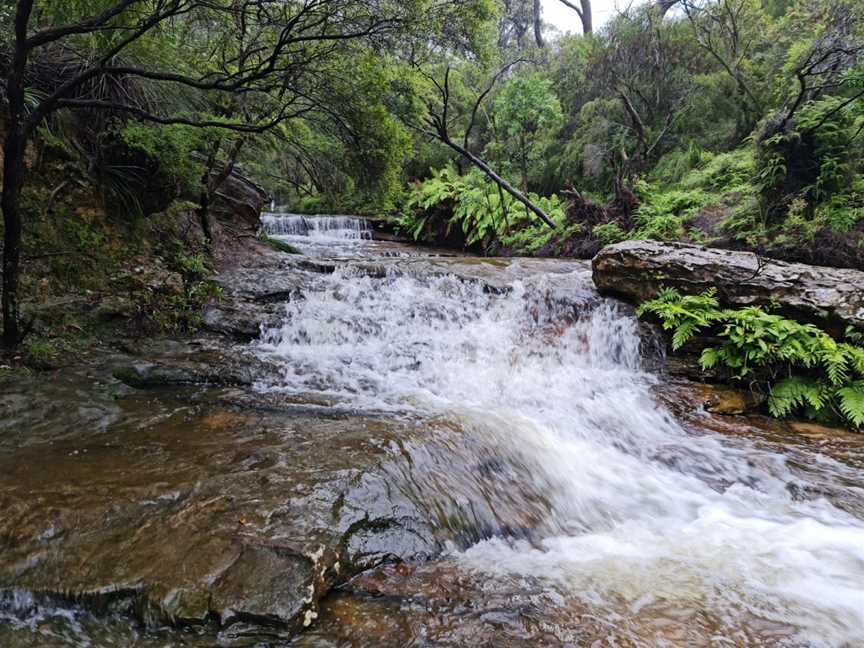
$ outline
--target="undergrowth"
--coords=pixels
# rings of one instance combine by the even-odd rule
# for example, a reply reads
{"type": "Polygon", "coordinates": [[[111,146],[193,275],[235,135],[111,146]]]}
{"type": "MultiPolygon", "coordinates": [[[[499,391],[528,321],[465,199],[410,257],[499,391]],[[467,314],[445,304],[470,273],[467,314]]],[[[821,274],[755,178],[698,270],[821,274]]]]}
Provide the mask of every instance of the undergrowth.
{"type": "MultiPolygon", "coordinates": [[[[400,228],[416,240],[428,240],[435,235],[436,227],[435,219],[443,212],[446,220],[443,233],[446,237],[454,227],[460,229],[468,246],[479,245],[485,247],[496,241],[509,248],[531,253],[549,242],[554,231],[543,223],[523,205],[502,191],[477,170],[461,176],[453,166],[446,166],[421,183],[415,184],[405,201],[399,223],[400,228]]],[[[557,196],[547,197],[529,194],[529,199],[547,214],[559,227],[566,222],[565,208],[557,196]]]]}
{"type": "Polygon", "coordinates": [[[650,314],[659,318],[664,329],[672,332],[672,348],[677,351],[698,332],[711,332],[721,343],[705,348],[700,359],[703,369],[723,368],[733,380],[765,387],[768,395],[767,406],[772,416],[779,417],[801,414],[810,419],[825,422],[841,420],[856,428],[864,428],[864,347],[854,343],[861,339],[851,330],[847,332],[846,341],[838,341],[814,325],[788,319],[757,306],[734,309],[721,309],[714,288],[698,295],[681,295],[677,290],[666,288],[656,298],[642,304],[639,310],[640,315],[650,314]]]}

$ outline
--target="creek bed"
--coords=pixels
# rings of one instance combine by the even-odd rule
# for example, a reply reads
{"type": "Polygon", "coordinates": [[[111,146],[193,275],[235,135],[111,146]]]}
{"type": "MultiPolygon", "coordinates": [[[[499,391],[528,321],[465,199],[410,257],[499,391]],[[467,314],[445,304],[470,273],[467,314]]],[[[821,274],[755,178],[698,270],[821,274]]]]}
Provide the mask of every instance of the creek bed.
{"type": "MultiPolygon", "coordinates": [[[[474,259],[370,240],[362,223],[282,221],[271,215],[269,231],[312,253],[241,273],[252,307],[259,284],[295,287],[270,294],[260,337],[221,351],[249,369],[249,379],[233,386],[183,385],[152,390],[120,389],[103,367],[83,376],[70,371],[11,387],[2,402],[16,422],[0,442],[0,589],[0,646],[415,646],[669,645],[840,646],[864,643],[864,451],[855,437],[824,439],[751,417],[719,417],[700,411],[690,388],[644,371],[639,327],[630,309],[595,293],[586,263],[535,259],[474,259]]],[[[193,345],[166,355],[194,363],[203,351],[193,345]]]]}

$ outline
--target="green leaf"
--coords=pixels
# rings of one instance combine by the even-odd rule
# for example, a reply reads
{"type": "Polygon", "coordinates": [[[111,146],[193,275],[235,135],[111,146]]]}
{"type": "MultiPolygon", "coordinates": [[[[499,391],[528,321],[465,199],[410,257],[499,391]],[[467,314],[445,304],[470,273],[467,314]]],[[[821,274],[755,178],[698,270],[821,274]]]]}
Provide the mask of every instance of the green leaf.
{"type": "Polygon", "coordinates": [[[856,427],[860,427],[864,426],[864,381],[859,381],[837,391],[837,395],[839,399],[839,409],[850,422],[856,427]]]}

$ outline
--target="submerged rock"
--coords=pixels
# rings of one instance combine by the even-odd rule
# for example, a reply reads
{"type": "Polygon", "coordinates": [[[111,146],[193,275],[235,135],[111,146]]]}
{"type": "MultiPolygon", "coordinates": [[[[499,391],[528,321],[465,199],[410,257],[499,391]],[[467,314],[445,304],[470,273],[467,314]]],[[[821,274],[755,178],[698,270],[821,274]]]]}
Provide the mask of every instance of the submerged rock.
{"type": "Polygon", "coordinates": [[[388,461],[399,459],[389,449],[402,432],[398,426],[360,418],[332,421],[233,411],[211,405],[206,415],[190,415],[187,395],[168,395],[157,401],[144,392],[123,399],[124,422],[102,433],[82,429],[56,442],[20,448],[0,455],[0,556],[0,592],[25,592],[52,604],[80,605],[97,612],[130,615],[147,625],[176,624],[213,625],[236,634],[288,636],[313,622],[319,600],[338,580],[351,575],[355,563],[362,567],[389,558],[406,559],[434,552],[438,545],[428,524],[403,494],[377,474],[388,461]]]}
{"type": "Polygon", "coordinates": [[[797,263],[788,263],[760,257],[753,253],[707,248],[695,245],[649,241],[628,241],[604,247],[593,260],[593,279],[598,289],[603,293],[616,295],[635,302],[641,302],[654,297],[661,287],[672,287],[691,295],[715,286],[721,303],[735,306],[776,304],[780,312],[787,316],[813,322],[825,327],[841,330],[850,325],[864,330],[864,271],[813,266],[797,263]]]}
{"type": "MultiPolygon", "coordinates": [[[[430,425],[354,413],[315,412],[283,406],[254,407],[255,396],[238,389],[250,402],[227,399],[225,389],[186,388],[154,391],[130,390],[118,399],[96,390],[94,405],[111,402],[112,416],[99,426],[69,412],[66,400],[42,423],[40,436],[5,437],[0,459],[0,616],[27,614],[2,600],[24,597],[36,607],[83,610],[100,618],[132,618],[150,633],[164,626],[192,627],[215,638],[200,645],[261,645],[261,641],[284,640],[316,622],[322,597],[359,572],[384,564],[406,561],[422,563],[438,555],[446,543],[468,544],[491,536],[526,536],[530,526],[539,526],[549,505],[537,494],[533,518],[511,497],[516,469],[502,456],[478,466],[472,457],[454,461],[452,445],[488,443],[450,425],[430,425]]],[[[183,383],[195,373],[170,373],[166,360],[127,367],[145,386],[166,378],[183,383]]],[[[70,397],[81,402],[80,383],[71,375],[70,397]]],[[[54,400],[67,396],[57,388],[54,400]]]]}
{"type": "Polygon", "coordinates": [[[143,389],[189,385],[205,385],[228,386],[248,385],[252,383],[251,371],[246,367],[233,367],[221,357],[211,363],[206,361],[197,362],[181,361],[174,364],[142,362],[116,368],[113,373],[114,378],[131,387],[143,389]]]}

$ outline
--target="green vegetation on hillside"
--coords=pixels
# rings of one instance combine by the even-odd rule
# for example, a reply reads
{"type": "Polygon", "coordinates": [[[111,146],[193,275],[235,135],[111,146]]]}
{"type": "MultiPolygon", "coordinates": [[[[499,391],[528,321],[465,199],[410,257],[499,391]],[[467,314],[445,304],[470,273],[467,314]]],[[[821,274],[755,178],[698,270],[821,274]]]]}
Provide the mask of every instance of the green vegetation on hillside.
{"type": "MultiPolygon", "coordinates": [[[[864,6],[856,2],[761,2],[757,0],[689,0],[671,3],[665,14],[655,3],[634,4],[591,35],[550,35],[541,47],[530,39],[509,39],[503,32],[491,63],[460,62],[451,66],[450,131],[466,134],[464,144],[512,182],[534,195],[557,196],[569,204],[567,221],[551,235],[539,227],[531,234],[518,221],[496,235],[499,246],[484,244],[483,249],[548,254],[557,251],[590,257],[600,245],[629,238],[675,240],[750,249],[778,257],[830,265],[864,267],[864,64],[864,6]],[[511,61],[517,61],[501,76],[494,71],[511,61]]],[[[433,183],[451,156],[434,146],[410,162],[409,173],[433,183]]],[[[417,211],[416,186],[407,198],[417,227],[422,219],[431,238],[438,229],[428,226],[430,217],[448,220],[447,210],[417,211]]],[[[511,24],[532,12],[517,2],[501,18],[511,24]]]]}
{"type": "Polygon", "coordinates": [[[271,198],[302,209],[372,212],[394,210],[405,192],[403,168],[415,144],[406,121],[422,109],[420,81],[432,58],[485,59],[492,41],[497,6],[493,0],[403,2],[356,0],[255,0],[240,3],[229,0],[15,0],[0,7],[0,141],[3,151],[2,197],[3,229],[3,346],[14,349],[30,336],[54,335],[57,323],[46,320],[45,312],[56,300],[101,301],[92,291],[132,301],[133,319],[167,330],[195,327],[194,307],[207,299],[206,272],[255,226],[260,208],[271,198]],[[175,285],[175,275],[184,277],[183,287],[153,307],[140,291],[125,289],[123,276],[159,274],[161,283],[175,285]]]}

